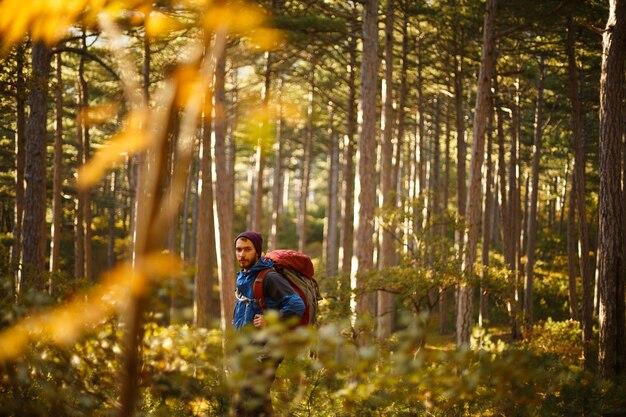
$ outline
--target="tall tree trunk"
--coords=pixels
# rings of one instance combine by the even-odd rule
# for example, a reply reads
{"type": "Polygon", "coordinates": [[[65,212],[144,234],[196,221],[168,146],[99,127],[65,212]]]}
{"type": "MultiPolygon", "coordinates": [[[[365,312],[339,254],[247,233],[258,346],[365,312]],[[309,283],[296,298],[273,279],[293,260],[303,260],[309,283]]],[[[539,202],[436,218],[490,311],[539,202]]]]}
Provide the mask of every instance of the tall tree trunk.
{"type": "MultiPolygon", "coordinates": [[[[352,31],[349,42],[349,55],[350,63],[348,75],[348,94],[346,129],[346,139],[344,143],[342,175],[343,179],[342,216],[341,233],[342,248],[341,257],[341,276],[339,284],[341,297],[340,304],[343,312],[350,313],[350,301],[351,273],[354,239],[354,217],[355,169],[355,155],[356,151],[355,140],[355,134],[357,127],[356,76],[358,33],[355,22],[351,26],[352,31]]],[[[352,14],[357,15],[355,2],[352,14]]],[[[354,15],[353,23],[358,20],[354,15]]]]}
{"type": "MultiPolygon", "coordinates": [[[[483,37],[483,44],[474,118],[469,181],[469,197],[467,201],[466,248],[463,259],[463,271],[466,279],[472,279],[474,275],[474,265],[480,228],[481,174],[484,157],[485,128],[490,104],[490,88],[494,72],[495,62],[494,58],[495,48],[494,30],[496,10],[496,0],[487,0],[484,18],[483,37]]],[[[472,322],[472,304],[473,287],[466,282],[460,286],[458,299],[457,314],[457,346],[468,345],[470,341],[472,322]]]]}
{"type": "Polygon", "coordinates": [[[51,59],[51,51],[44,43],[38,41],[32,45],[32,77],[29,101],[30,112],[26,129],[25,160],[24,178],[26,182],[24,201],[23,236],[23,271],[21,283],[22,288],[34,288],[40,291],[44,289],[45,248],[46,238],[45,226],[46,202],[46,156],[47,134],[46,130],[48,97],[48,82],[51,59]]]}
{"type": "Polygon", "coordinates": [[[278,234],[280,223],[281,200],[283,189],[283,173],[282,175],[283,153],[282,124],[282,99],[283,81],[281,77],[278,80],[278,115],[276,115],[275,148],[274,176],[272,188],[272,207],[270,231],[268,242],[268,247],[274,249],[278,248],[278,234]]]}
{"type": "Polygon", "coordinates": [[[510,234],[509,255],[509,264],[510,275],[509,279],[513,292],[510,303],[511,327],[511,337],[515,340],[521,338],[520,323],[520,313],[521,303],[519,275],[520,243],[521,236],[520,227],[521,207],[519,169],[518,157],[519,143],[520,110],[519,99],[519,79],[516,79],[512,105],[511,126],[511,140],[508,179],[509,183],[508,192],[509,225],[508,226],[510,234]]]}
{"type": "MultiPolygon", "coordinates": [[[[394,119],[394,123],[397,129],[396,134],[395,164],[393,166],[393,178],[395,182],[394,187],[397,193],[396,200],[396,207],[399,207],[400,196],[404,194],[406,189],[402,179],[401,170],[405,146],[405,139],[407,95],[407,77],[409,62],[409,37],[408,28],[410,16],[406,11],[406,2],[403,2],[402,9],[403,18],[402,23],[402,37],[401,56],[402,62],[400,72],[400,83],[398,93],[398,109],[394,119]]],[[[399,255],[396,252],[396,261],[399,255]]],[[[406,172],[406,166],[402,168],[406,172]]]]}
{"type": "Polygon", "coordinates": [[[196,326],[208,328],[212,320],[216,320],[220,317],[219,302],[219,295],[213,289],[217,280],[215,274],[216,269],[215,230],[213,204],[212,148],[211,138],[212,132],[212,104],[213,96],[207,91],[205,100],[200,158],[200,180],[198,186],[199,202],[198,223],[196,231],[196,258],[197,270],[194,295],[195,302],[194,313],[194,319],[196,326]]]}
{"type": "MultiPolygon", "coordinates": [[[[386,5],[385,36],[385,73],[384,108],[382,117],[383,121],[383,137],[381,143],[381,166],[380,171],[382,202],[382,209],[389,210],[394,209],[396,200],[395,193],[395,185],[396,179],[392,177],[393,173],[393,137],[394,127],[393,94],[393,66],[394,8],[394,0],[387,0],[386,5]]],[[[385,339],[391,334],[393,325],[393,297],[391,293],[384,291],[378,291],[377,298],[377,334],[379,339],[385,339]]],[[[395,262],[394,239],[394,230],[385,225],[382,232],[380,263],[380,268],[387,268],[393,266],[395,262]]]]}
{"type": "MultiPolygon", "coordinates": [[[[515,267],[514,263],[515,251],[515,236],[513,228],[512,213],[512,203],[507,192],[507,165],[505,161],[505,149],[504,114],[501,101],[498,92],[498,84],[496,81],[495,85],[496,103],[498,150],[499,193],[501,205],[500,209],[503,240],[503,248],[505,264],[507,269],[508,279],[512,286],[511,292],[507,304],[507,308],[510,318],[511,334],[517,336],[517,320],[516,316],[517,312],[516,302],[515,275],[514,271],[515,267]]],[[[514,153],[512,145],[511,153],[514,153]]],[[[509,187],[515,184],[509,183],[509,187]]]]}
{"type": "MultiPolygon", "coordinates": [[[[83,192],[84,226],[85,235],[84,244],[84,269],[85,277],[88,282],[95,282],[93,266],[92,245],[93,238],[92,223],[92,191],[89,189],[83,192]]],[[[81,55],[79,66],[80,97],[81,101],[80,108],[82,110],[87,109],[89,105],[89,92],[84,70],[85,59],[87,52],[86,29],[83,29],[82,38],[82,46],[83,52],[81,55]]],[[[84,163],[88,162],[90,158],[90,133],[88,124],[81,121],[81,126],[83,130],[83,151],[84,163]]]]}
{"type": "MultiPolygon", "coordinates": [[[[74,222],[74,276],[77,278],[84,278],[85,274],[85,242],[84,213],[84,191],[77,190],[74,205],[75,209],[74,222]]],[[[77,101],[78,114],[76,116],[76,145],[77,171],[84,162],[84,142],[83,137],[84,131],[83,126],[83,122],[80,111],[82,100],[80,82],[79,80],[76,99],[77,101]]]]}
{"type": "MultiPolygon", "coordinates": [[[[194,156],[191,161],[188,175],[187,175],[183,200],[181,216],[180,245],[178,251],[179,255],[182,260],[188,260],[190,235],[189,230],[189,220],[193,196],[194,192],[193,191],[194,186],[197,187],[199,181],[197,177],[196,173],[200,168],[198,167],[199,162],[195,156],[194,156]]],[[[204,128],[203,126],[202,134],[204,134],[204,128]]]]}
{"type": "Polygon", "coordinates": [[[365,276],[373,267],[373,257],[374,215],[376,204],[376,186],[375,181],[376,151],[376,128],[378,53],[378,32],[377,28],[378,0],[365,0],[363,4],[363,37],[361,69],[361,98],[360,102],[362,118],[359,142],[358,176],[359,180],[359,201],[358,224],[355,249],[358,264],[357,273],[357,286],[359,290],[356,309],[357,317],[369,316],[373,318],[375,308],[372,295],[370,291],[365,290],[364,283],[365,276]]]}
{"type": "MultiPolygon", "coordinates": [[[[456,49],[454,56],[454,87],[456,126],[457,152],[457,193],[458,215],[459,219],[464,220],[466,212],[467,188],[466,166],[467,150],[467,145],[465,139],[464,95],[463,88],[463,64],[464,54],[463,43],[464,39],[458,39],[458,35],[456,28],[453,33],[456,49]]],[[[460,259],[464,251],[463,243],[463,237],[461,231],[457,229],[455,241],[458,247],[457,252],[460,259]]]]}
{"type": "Polygon", "coordinates": [[[227,141],[227,128],[225,116],[226,110],[225,83],[226,50],[217,59],[215,72],[215,99],[216,115],[214,123],[216,180],[215,184],[218,227],[216,228],[217,242],[220,292],[221,302],[221,328],[224,329],[233,325],[231,320],[234,309],[235,273],[234,262],[235,256],[233,238],[234,188],[234,154],[229,151],[229,145],[227,141]]]}
{"type": "Polygon", "coordinates": [[[63,90],[62,67],[62,53],[58,52],[56,58],[56,74],[57,84],[55,90],[55,131],[54,154],[53,179],[52,216],[51,236],[50,259],[50,272],[54,273],[59,271],[60,259],[61,228],[63,215],[62,200],[62,178],[63,172],[62,155],[63,151],[62,147],[63,137],[63,90]]]}
{"type": "Polygon", "coordinates": [[[298,217],[298,250],[303,253],[306,249],[307,235],[307,206],[312,163],[313,129],[313,111],[314,101],[315,79],[315,64],[311,66],[310,81],[310,86],[307,116],[307,121],[303,157],[301,167],[301,187],[299,196],[298,217]]]}
{"type": "Polygon", "coordinates": [[[579,88],[578,73],[575,56],[575,45],[573,20],[570,14],[568,21],[566,48],[568,59],[569,92],[571,105],[574,155],[574,167],[573,171],[575,191],[576,211],[578,215],[578,235],[580,251],[580,272],[582,279],[582,309],[583,331],[583,345],[586,369],[591,369],[592,341],[593,334],[594,288],[593,266],[590,257],[589,236],[586,210],[585,185],[586,181],[585,166],[585,155],[581,105],[579,95],[579,88]]]}
{"type": "MultiPolygon", "coordinates": [[[[453,106],[451,104],[450,100],[446,100],[446,123],[445,154],[444,159],[445,167],[443,183],[442,212],[447,218],[447,213],[449,201],[449,188],[450,178],[451,160],[450,147],[452,127],[452,122],[451,124],[453,106]]],[[[450,289],[445,288],[440,289],[439,300],[439,333],[443,335],[448,332],[448,313],[450,301],[450,289]]]]}
{"type": "MultiPolygon", "coordinates": [[[[264,174],[266,162],[266,142],[268,138],[260,137],[257,142],[255,159],[256,163],[255,172],[256,177],[252,194],[253,198],[250,214],[250,221],[249,226],[250,230],[262,232],[263,201],[264,189],[263,191],[264,174]]],[[[273,55],[269,52],[265,53],[266,63],[264,79],[263,98],[263,102],[265,109],[269,108],[270,97],[271,93],[273,55]]],[[[263,127],[262,132],[266,132],[269,130],[263,127]]],[[[267,123],[267,120],[262,123],[267,123]]]]}
{"type": "MultiPolygon", "coordinates": [[[[134,265],[137,253],[137,239],[138,207],[141,202],[141,197],[139,193],[142,181],[141,177],[145,162],[145,155],[135,155],[129,157],[127,174],[129,190],[129,206],[130,210],[129,217],[129,227],[131,239],[131,259],[134,265]]],[[[142,86],[144,99],[146,103],[150,103],[151,52],[150,38],[144,27],[143,50],[142,73],[142,86]]]]}
{"type": "Polygon", "coordinates": [[[15,204],[15,213],[13,233],[14,242],[11,253],[10,268],[10,276],[12,279],[13,294],[16,294],[19,288],[20,268],[22,252],[22,238],[24,206],[24,181],[25,159],[26,133],[26,88],[24,74],[24,58],[26,45],[23,43],[17,47],[16,56],[16,128],[15,143],[16,165],[15,204]]]}
{"type": "Polygon", "coordinates": [[[610,0],[609,16],[603,36],[602,70],[600,84],[600,165],[598,258],[599,270],[599,296],[600,300],[599,323],[599,364],[600,372],[605,378],[626,374],[626,355],[624,295],[624,276],[626,272],[626,262],[624,258],[623,223],[621,201],[621,181],[622,169],[621,165],[622,115],[622,106],[624,82],[624,62],[626,51],[626,0],[610,0]]]}
{"type": "Polygon", "coordinates": [[[574,173],[572,171],[572,183],[568,197],[567,231],[568,274],[568,287],[569,301],[570,319],[579,321],[578,306],[578,302],[576,282],[578,258],[577,253],[577,248],[578,240],[576,236],[576,228],[575,209],[576,205],[575,198],[575,181],[576,181],[574,173]]]}
{"type": "Polygon", "coordinates": [[[423,35],[418,21],[418,33],[416,42],[417,56],[417,109],[419,118],[417,122],[418,135],[415,146],[415,179],[417,188],[415,194],[417,201],[417,211],[414,215],[414,227],[416,232],[423,228],[426,217],[426,167],[428,163],[428,159],[426,155],[426,130],[425,126],[426,114],[426,110],[424,101],[424,79],[423,74],[424,70],[423,45],[423,35]]]}
{"type": "Polygon", "coordinates": [[[326,237],[325,241],[326,249],[325,255],[326,261],[326,276],[333,277],[337,275],[338,271],[338,219],[339,211],[338,204],[339,198],[338,194],[339,182],[339,138],[333,127],[333,109],[330,104],[328,108],[330,120],[329,132],[328,179],[329,183],[328,190],[328,201],[327,214],[326,237]]]}
{"type": "Polygon", "coordinates": [[[115,262],[115,236],[116,206],[117,176],[116,171],[112,171],[110,176],[109,197],[110,200],[108,210],[108,230],[107,253],[107,268],[109,269],[113,267],[115,262]]]}
{"type": "Polygon", "coordinates": [[[493,112],[494,108],[492,99],[489,109],[487,131],[487,150],[485,155],[486,159],[486,179],[483,216],[482,241],[482,247],[481,262],[485,269],[481,277],[481,283],[479,303],[479,326],[484,327],[488,321],[488,291],[486,287],[488,276],[487,268],[489,265],[489,255],[491,243],[492,223],[491,221],[494,213],[493,182],[493,165],[491,155],[493,151],[493,112]]]}
{"type": "Polygon", "coordinates": [[[544,76],[545,69],[544,62],[544,58],[540,56],[540,69],[535,118],[535,127],[533,149],[533,157],[532,164],[530,200],[528,212],[526,251],[527,257],[524,301],[525,305],[525,326],[528,331],[532,328],[533,320],[533,297],[535,252],[535,247],[537,231],[537,214],[538,196],[539,176],[542,140],[543,108],[544,76]]]}

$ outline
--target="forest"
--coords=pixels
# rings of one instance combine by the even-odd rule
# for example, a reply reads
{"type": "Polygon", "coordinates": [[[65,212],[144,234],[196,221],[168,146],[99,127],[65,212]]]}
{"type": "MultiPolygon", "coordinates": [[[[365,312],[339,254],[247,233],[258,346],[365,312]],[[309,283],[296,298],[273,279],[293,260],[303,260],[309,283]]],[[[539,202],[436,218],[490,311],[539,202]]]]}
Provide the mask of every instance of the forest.
{"type": "Polygon", "coordinates": [[[241,416],[236,404],[254,383],[255,343],[282,360],[270,393],[274,416],[626,416],[626,0],[21,0],[2,0],[0,12],[0,416],[241,416]],[[263,253],[282,248],[302,252],[312,259],[321,296],[316,325],[292,327],[269,309],[265,328],[233,329],[238,268],[234,239],[245,229],[263,234],[263,253]]]}

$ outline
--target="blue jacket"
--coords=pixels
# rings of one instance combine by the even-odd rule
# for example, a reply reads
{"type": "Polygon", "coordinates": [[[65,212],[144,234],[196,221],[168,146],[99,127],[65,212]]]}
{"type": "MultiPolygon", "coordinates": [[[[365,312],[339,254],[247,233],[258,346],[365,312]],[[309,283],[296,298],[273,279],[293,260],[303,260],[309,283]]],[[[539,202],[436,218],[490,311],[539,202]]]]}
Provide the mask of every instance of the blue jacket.
{"type": "MultiPolygon", "coordinates": [[[[234,311],[233,322],[235,329],[241,329],[246,325],[252,323],[255,315],[263,313],[254,298],[253,291],[253,284],[259,272],[268,268],[272,268],[274,264],[271,260],[261,257],[259,261],[248,271],[241,270],[237,275],[236,286],[236,293],[237,299],[234,311]]],[[[285,320],[296,315],[301,317],[304,313],[305,307],[304,303],[299,294],[295,292],[287,280],[282,275],[275,271],[269,271],[263,279],[263,292],[267,308],[279,311],[280,317],[285,320]]]]}

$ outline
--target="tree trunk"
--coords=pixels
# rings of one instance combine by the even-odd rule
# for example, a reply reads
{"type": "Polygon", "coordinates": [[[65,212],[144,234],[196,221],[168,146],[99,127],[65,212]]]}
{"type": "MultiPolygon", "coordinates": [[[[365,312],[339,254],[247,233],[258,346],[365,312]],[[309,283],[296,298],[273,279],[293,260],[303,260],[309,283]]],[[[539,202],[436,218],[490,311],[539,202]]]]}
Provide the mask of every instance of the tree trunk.
{"type": "Polygon", "coordinates": [[[521,332],[519,327],[521,302],[519,275],[520,245],[521,234],[520,229],[521,207],[518,154],[519,146],[520,109],[519,100],[519,79],[517,79],[515,85],[512,107],[511,124],[511,138],[510,155],[508,175],[508,193],[509,245],[508,264],[510,272],[509,281],[512,288],[512,292],[509,311],[511,319],[511,336],[514,341],[521,337],[521,332]]]}
{"type": "MultiPolygon", "coordinates": [[[[255,231],[262,232],[263,201],[264,189],[263,191],[264,174],[266,162],[266,142],[268,138],[263,137],[259,137],[257,142],[256,153],[255,181],[252,196],[252,203],[251,207],[249,229],[255,231]]],[[[265,52],[266,62],[263,93],[263,102],[266,112],[269,108],[270,94],[271,88],[273,55],[269,52],[265,52]]],[[[262,132],[269,131],[263,127],[262,132]]],[[[268,122],[264,120],[263,123],[265,124],[268,122]]]]}
{"type": "Polygon", "coordinates": [[[278,233],[280,225],[281,200],[283,189],[283,173],[282,175],[283,153],[282,124],[282,100],[283,80],[279,77],[278,84],[278,114],[276,117],[276,129],[274,174],[274,178],[272,188],[272,209],[270,231],[268,242],[268,247],[274,249],[278,249],[278,233]]]}
{"type": "MultiPolygon", "coordinates": [[[[350,312],[350,301],[351,273],[354,238],[354,217],[355,169],[355,134],[357,127],[356,76],[358,33],[356,29],[356,23],[353,23],[349,46],[350,63],[348,77],[348,84],[349,93],[347,107],[346,136],[343,153],[343,186],[341,237],[342,243],[341,262],[340,295],[340,306],[346,314],[350,312]]],[[[357,14],[355,7],[352,13],[357,14]]],[[[357,21],[356,15],[352,22],[357,21]]]]}
{"type": "Polygon", "coordinates": [[[326,277],[335,277],[338,272],[338,217],[339,211],[338,204],[339,198],[338,194],[339,182],[339,138],[333,127],[333,108],[329,105],[329,113],[330,121],[329,132],[328,179],[329,183],[328,192],[327,220],[325,246],[326,244],[326,251],[325,255],[326,261],[326,277]]]}
{"type": "Polygon", "coordinates": [[[610,0],[609,16],[603,36],[602,68],[600,86],[600,167],[598,256],[599,272],[599,366],[601,375],[605,377],[623,376],[626,372],[625,362],[626,356],[624,294],[624,276],[626,272],[626,263],[624,257],[623,225],[621,201],[621,173],[622,106],[624,82],[624,62],[626,50],[626,0],[610,0]]]}
{"type": "Polygon", "coordinates": [[[214,123],[216,180],[215,185],[218,226],[216,230],[218,255],[219,277],[221,304],[221,328],[225,329],[227,325],[232,326],[232,316],[234,309],[235,274],[234,261],[235,257],[233,235],[234,197],[234,154],[228,151],[226,124],[225,114],[226,110],[225,83],[226,50],[218,58],[216,63],[215,84],[215,97],[216,115],[214,123]]]}
{"type": "MultiPolygon", "coordinates": [[[[414,228],[416,232],[423,228],[426,218],[426,167],[428,163],[428,159],[426,155],[426,131],[425,127],[426,111],[424,100],[424,79],[423,75],[424,69],[424,65],[422,37],[420,32],[416,41],[417,57],[417,109],[419,118],[417,122],[418,135],[415,146],[415,175],[416,187],[415,196],[417,200],[416,206],[418,211],[414,215],[414,228]]],[[[418,22],[418,31],[421,31],[420,27],[418,22]]]]}
{"type": "Polygon", "coordinates": [[[32,48],[32,77],[29,101],[30,112],[26,130],[25,159],[24,177],[26,184],[24,199],[23,237],[23,271],[21,283],[22,288],[34,288],[40,291],[44,289],[45,248],[46,240],[45,224],[46,204],[46,156],[47,134],[46,130],[48,97],[48,82],[51,59],[50,48],[41,42],[34,42],[32,48]]]}
{"type": "MultiPolygon", "coordinates": [[[[490,103],[490,88],[494,72],[495,62],[494,58],[495,48],[494,30],[496,9],[496,0],[487,0],[484,18],[483,37],[483,45],[479,75],[473,129],[473,136],[469,180],[469,197],[467,201],[466,246],[463,259],[463,270],[465,279],[472,279],[474,275],[474,265],[480,228],[481,174],[484,156],[485,129],[490,103]]],[[[470,341],[472,322],[472,301],[473,289],[471,285],[466,282],[460,285],[458,300],[457,313],[457,346],[467,345],[470,341]]]]}
{"type": "MultiPolygon", "coordinates": [[[[463,78],[463,62],[464,56],[463,39],[457,39],[458,36],[456,28],[453,35],[456,47],[456,51],[454,55],[454,88],[456,127],[457,151],[456,155],[457,159],[457,194],[458,216],[464,222],[466,211],[467,188],[466,169],[467,147],[465,140],[465,132],[463,78]]],[[[457,230],[455,240],[458,247],[457,252],[460,259],[464,251],[462,234],[460,230],[457,230]]]]}
{"type": "Polygon", "coordinates": [[[26,133],[26,88],[24,76],[24,64],[25,46],[23,43],[18,46],[16,53],[16,128],[15,143],[16,165],[15,204],[15,213],[13,233],[14,242],[12,248],[10,266],[10,276],[12,280],[12,293],[16,294],[19,288],[20,268],[20,260],[22,253],[22,238],[24,206],[24,181],[25,159],[26,133]]]}
{"type": "Polygon", "coordinates": [[[376,185],[375,181],[376,151],[377,92],[378,52],[378,33],[377,28],[378,0],[365,0],[363,6],[363,51],[361,65],[361,107],[362,119],[359,143],[358,173],[359,183],[359,201],[358,224],[355,249],[358,264],[357,273],[357,284],[358,292],[356,311],[357,317],[362,318],[366,316],[373,317],[375,308],[371,292],[366,290],[364,280],[366,275],[373,267],[373,259],[374,215],[376,204],[376,185]]]}
{"type": "Polygon", "coordinates": [[[108,230],[107,253],[107,268],[110,269],[114,266],[115,260],[115,237],[116,205],[117,194],[116,196],[117,184],[116,180],[117,176],[116,171],[112,171],[110,176],[109,197],[110,201],[108,211],[108,230]]]}
{"type": "MultiPolygon", "coordinates": [[[[517,314],[515,280],[515,264],[514,260],[515,256],[515,237],[512,217],[513,215],[513,204],[510,200],[507,188],[507,166],[505,161],[504,128],[504,114],[501,101],[498,94],[498,82],[495,83],[498,148],[498,164],[500,207],[503,241],[503,246],[504,258],[508,276],[508,280],[513,287],[509,295],[510,301],[507,301],[507,308],[510,318],[511,334],[518,337],[517,322],[517,314]]],[[[509,182],[509,187],[514,186],[515,182],[509,182]]],[[[511,148],[511,153],[514,154],[513,143],[511,148]]]]}
{"type": "Polygon", "coordinates": [[[63,172],[62,155],[63,151],[62,147],[63,141],[63,91],[62,68],[62,53],[58,52],[56,58],[56,72],[57,84],[55,90],[55,131],[54,154],[53,179],[52,216],[51,236],[50,259],[50,273],[59,272],[60,258],[61,229],[63,213],[62,200],[62,188],[63,172]]]}
{"type": "Polygon", "coordinates": [[[580,251],[580,272],[582,279],[582,289],[583,353],[587,369],[591,369],[591,359],[592,351],[591,346],[593,334],[594,290],[593,266],[590,259],[589,236],[586,211],[585,184],[586,180],[585,165],[585,155],[581,105],[579,95],[579,88],[578,73],[575,56],[575,44],[573,22],[572,17],[568,16],[568,24],[566,50],[568,57],[569,92],[571,105],[574,157],[574,167],[573,171],[575,190],[576,211],[578,215],[578,235],[580,251]]]}
{"type": "Polygon", "coordinates": [[[544,58],[540,56],[540,69],[535,118],[535,130],[534,135],[530,198],[528,213],[526,250],[527,256],[526,270],[525,291],[524,299],[525,307],[525,326],[528,332],[531,330],[533,322],[533,291],[534,279],[535,247],[537,231],[537,216],[538,194],[540,162],[541,155],[543,114],[544,71],[544,58]]]}
{"type": "MultiPolygon", "coordinates": [[[[93,238],[92,223],[92,192],[89,188],[88,190],[83,191],[84,227],[85,236],[84,243],[84,274],[88,282],[95,282],[93,266],[92,245],[93,238]]],[[[87,52],[86,29],[83,29],[82,38],[82,47],[83,53],[81,54],[79,66],[80,97],[81,101],[80,106],[81,110],[89,108],[89,94],[88,85],[85,76],[85,59],[87,52]]],[[[87,163],[90,158],[90,133],[88,124],[81,120],[80,124],[83,130],[82,139],[83,137],[83,155],[84,159],[81,163],[87,163]]]]}
{"type": "MultiPolygon", "coordinates": [[[[442,212],[444,216],[447,216],[448,205],[449,201],[449,189],[451,162],[450,147],[452,127],[452,123],[451,122],[453,106],[451,105],[450,100],[446,100],[446,128],[445,151],[444,161],[445,159],[445,167],[443,185],[443,189],[442,212]]],[[[439,296],[439,333],[444,334],[448,333],[448,313],[450,301],[450,289],[446,288],[441,288],[439,296]]]]}
{"type": "MultiPolygon", "coordinates": [[[[190,238],[189,227],[189,220],[194,192],[194,186],[198,187],[199,183],[199,179],[196,173],[200,168],[198,167],[199,163],[198,159],[194,156],[190,163],[190,167],[186,182],[181,215],[180,246],[178,251],[179,255],[182,260],[189,260],[189,242],[190,238]]],[[[201,133],[204,134],[204,126],[201,133]]],[[[191,230],[197,230],[197,227],[191,230]]],[[[199,148],[197,152],[201,152],[199,148]]]]}
{"type": "MultiPolygon", "coordinates": [[[[84,216],[84,191],[76,190],[76,195],[74,205],[75,209],[74,228],[75,237],[74,244],[74,274],[75,278],[84,278],[85,274],[85,239],[84,216]]],[[[84,142],[83,137],[84,131],[82,118],[80,114],[81,102],[81,89],[79,80],[76,100],[79,111],[76,117],[76,145],[77,171],[84,162],[84,142]]]]}
{"type": "Polygon", "coordinates": [[[570,319],[579,321],[577,292],[576,281],[578,260],[577,249],[578,240],[576,236],[575,211],[576,204],[575,199],[575,181],[576,181],[574,173],[572,171],[572,183],[568,197],[567,232],[568,273],[568,287],[569,301],[570,319]]]}
{"type": "MultiPolygon", "coordinates": [[[[380,171],[382,202],[382,210],[392,210],[395,206],[395,185],[396,179],[392,177],[393,173],[393,135],[394,129],[393,94],[393,58],[394,16],[394,0],[387,0],[386,5],[385,38],[385,80],[383,120],[383,137],[381,143],[381,166],[380,171]]],[[[378,291],[377,298],[377,335],[379,339],[386,339],[391,333],[394,319],[393,308],[393,295],[386,291],[378,291]]],[[[384,226],[382,231],[381,252],[379,265],[381,269],[393,266],[395,262],[394,239],[395,231],[388,226],[384,226]]]]}
{"type": "Polygon", "coordinates": [[[205,101],[200,158],[200,180],[198,186],[199,202],[198,223],[196,231],[196,258],[197,270],[194,295],[195,302],[194,319],[196,326],[208,328],[212,321],[220,318],[219,301],[219,294],[214,291],[216,281],[215,270],[216,272],[215,230],[213,204],[213,186],[211,145],[212,123],[212,95],[207,91],[205,101]]]}
{"type": "Polygon", "coordinates": [[[481,283],[479,303],[479,326],[484,327],[488,321],[488,292],[486,288],[486,282],[488,278],[488,273],[487,268],[489,265],[489,254],[491,242],[492,223],[491,222],[494,213],[493,184],[493,165],[491,155],[493,151],[493,99],[489,109],[487,131],[487,151],[485,155],[486,159],[486,179],[483,217],[482,240],[482,251],[481,262],[485,269],[481,277],[481,283]]]}
{"type": "Polygon", "coordinates": [[[298,249],[301,253],[306,251],[307,233],[307,206],[312,163],[313,129],[313,105],[315,85],[315,64],[313,64],[311,69],[310,78],[310,88],[307,115],[307,122],[304,147],[303,156],[301,167],[301,187],[299,196],[298,217],[298,249]]]}
{"type": "MultiPolygon", "coordinates": [[[[401,56],[402,62],[400,72],[400,84],[398,92],[398,108],[394,123],[397,127],[397,131],[395,155],[395,163],[393,166],[393,178],[395,182],[394,187],[397,193],[396,200],[396,207],[398,207],[400,198],[405,192],[406,188],[402,178],[401,170],[402,162],[404,158],[405,139],[406,112],[408,91],[407,82],[407,77],[409,62],[409,37],[408,28],[410,16],[406,11],[406,5],[403,3],[402,39],[401,56]]],[[[398,254],[396,250],[395,258],[398,259],[398,254]]],[[[406,167],[402,169],[406,172],[406,167]]],[[[397,231],[401,234],[401,229],[397,231]]],[[[403,236],[398,236],[399,240],[403,236]]]]}

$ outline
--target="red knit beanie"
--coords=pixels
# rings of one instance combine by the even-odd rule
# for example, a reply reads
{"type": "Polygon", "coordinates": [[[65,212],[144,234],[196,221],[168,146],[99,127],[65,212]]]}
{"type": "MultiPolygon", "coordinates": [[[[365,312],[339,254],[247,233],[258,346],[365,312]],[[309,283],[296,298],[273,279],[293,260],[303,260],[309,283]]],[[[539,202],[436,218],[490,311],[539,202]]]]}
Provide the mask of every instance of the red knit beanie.
{"type": "Polygon", "coordinates": [[[262,252],[262,247],[263,239],[261,234],[257,232],[253,231],[246,231],[239,234],[235,240],[235,244],[239,238],[246,238],[252,242],[259,257],[261,256],[262,252]]]}

